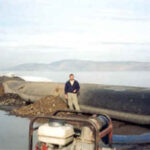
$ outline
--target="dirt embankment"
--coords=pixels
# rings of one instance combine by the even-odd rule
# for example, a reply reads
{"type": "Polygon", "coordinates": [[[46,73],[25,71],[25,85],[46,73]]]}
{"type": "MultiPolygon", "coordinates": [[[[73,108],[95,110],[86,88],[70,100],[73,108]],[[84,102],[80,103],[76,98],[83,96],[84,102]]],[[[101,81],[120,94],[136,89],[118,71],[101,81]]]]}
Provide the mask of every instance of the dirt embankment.
{"type": "Polygon", "coordinates": [[[27,106],[19,107],[21,108],[15,109],[13,110],[12,113],[13,114],[25,117],[31,117],[39,115],[50,115],[56,111],[57,110],[67,109],[67,105],[66,104],[61,98],[54,96],[47,96],[35,102],[34,103],[27,106]]]}

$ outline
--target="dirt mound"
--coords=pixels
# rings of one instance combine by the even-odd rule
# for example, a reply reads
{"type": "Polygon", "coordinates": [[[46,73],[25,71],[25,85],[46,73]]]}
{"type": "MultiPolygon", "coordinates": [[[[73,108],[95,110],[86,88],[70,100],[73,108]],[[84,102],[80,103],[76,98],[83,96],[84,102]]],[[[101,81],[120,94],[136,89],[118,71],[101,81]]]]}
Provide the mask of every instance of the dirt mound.
{"type": "Polygon", "coordinates": [[[2,105],[9,106],[13,106],[11,105],[15,106],[14,105],[16,106],[25,105],[27,102],[18,95],[17,94],[7,93],[8,94],[3,94],[3,96],[0,96],[0,106],[4,106],[2,105]]]}
{"type": "Polygon", "coordinates": [[[20,108],[16,109],[12,111],[12,114],[23,116],[34,117],[32,116],[41,115],[49,115],[56,111],[57,110],[63,109],[67,109],[67,105],[65,103],[60,97],[52,96],[47,96],[35,102],[34,103],[27,106],[24,106],[20,108]]]}

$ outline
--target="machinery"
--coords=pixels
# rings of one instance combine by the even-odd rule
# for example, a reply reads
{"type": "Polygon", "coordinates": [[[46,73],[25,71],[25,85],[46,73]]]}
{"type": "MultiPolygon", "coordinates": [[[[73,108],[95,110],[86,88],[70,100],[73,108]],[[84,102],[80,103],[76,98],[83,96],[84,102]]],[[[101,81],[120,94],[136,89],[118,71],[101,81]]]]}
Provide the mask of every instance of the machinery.
{"type": "Polygon", "coordinates": [[[39,150],[94,150],[111,149],[112,137],[112,124],[111,120],[107,115],[89,112],[76,111],[68,110],[60,110],[55,112],[52,116],[39,116],[30,121],[29,136],[29,149],[27,150],[34,150],[32,149],[39,150]],[[38,141],[36,144],[34,149],[33,147],[33,132],[37,130],[37,137],[38,141]],[[47,123],[40,124],[35,127],[35,123],[38,119],[42,119],[48,120],[47,123]]]}

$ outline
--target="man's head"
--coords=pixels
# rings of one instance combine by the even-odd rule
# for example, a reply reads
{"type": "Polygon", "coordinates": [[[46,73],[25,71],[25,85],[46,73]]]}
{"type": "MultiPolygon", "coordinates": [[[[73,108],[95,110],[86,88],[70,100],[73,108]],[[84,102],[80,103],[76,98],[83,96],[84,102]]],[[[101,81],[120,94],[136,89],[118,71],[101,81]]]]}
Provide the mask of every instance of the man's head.
{"type": "Polygon", "coordinates": [[[74,74],[70,74],[69,76],[70,80],[74,80],[74,74]]]}

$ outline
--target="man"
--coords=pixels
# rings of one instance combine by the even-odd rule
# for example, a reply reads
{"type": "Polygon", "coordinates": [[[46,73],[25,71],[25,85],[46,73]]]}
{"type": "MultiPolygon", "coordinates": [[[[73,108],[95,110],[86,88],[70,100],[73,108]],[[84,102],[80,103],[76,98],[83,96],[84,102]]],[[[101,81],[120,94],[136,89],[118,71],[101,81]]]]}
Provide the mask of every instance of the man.
{"type": "Polygon", "coordinates": [[[80,89],[80,85],[79,85],[78,81],[74,80],[74,76],[75,75],[71,74],[69,76],[69,81],[67,81],[65,85],[65,90],[64,88],[65,92],[65,97],[68,101],[69,108],[72,110],[74,109],[73,107],[75,107],[75,110],[79,110],[78,111],[80,110],[78,100],[78,96],[77,98],[80,89]]]}

